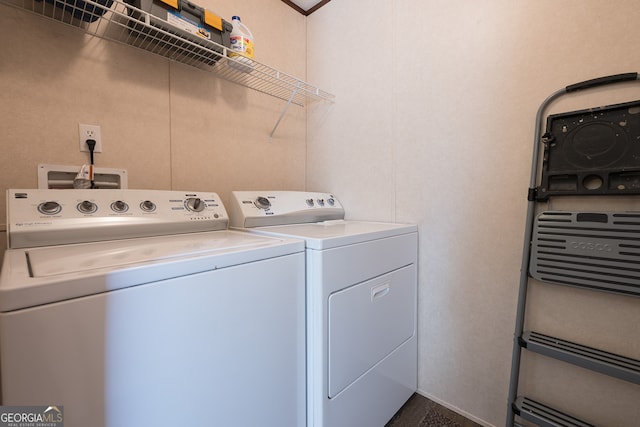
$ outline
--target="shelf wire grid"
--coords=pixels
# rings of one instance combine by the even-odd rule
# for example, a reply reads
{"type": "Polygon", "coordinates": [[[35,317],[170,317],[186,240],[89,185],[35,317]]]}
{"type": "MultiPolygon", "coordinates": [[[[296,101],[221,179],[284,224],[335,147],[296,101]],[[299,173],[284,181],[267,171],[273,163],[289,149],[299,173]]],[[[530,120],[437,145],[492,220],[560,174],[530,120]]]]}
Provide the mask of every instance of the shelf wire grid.
{"type": "Polygon", "coordinates": [[[241,57],[228,57],[228,49],[222,45],[172,26],[166,22],[138,8],[117,0],[102,0],[98,2],[91,0],[0,0],[2,4],[25,10],[79,29],[90,35],[132,46],[192,67],[211,72],[221,78],[300,106],[305,106],[308,101],[319,100],[333,102],[333,95],[290,75],[252,59],[241,57]]]}

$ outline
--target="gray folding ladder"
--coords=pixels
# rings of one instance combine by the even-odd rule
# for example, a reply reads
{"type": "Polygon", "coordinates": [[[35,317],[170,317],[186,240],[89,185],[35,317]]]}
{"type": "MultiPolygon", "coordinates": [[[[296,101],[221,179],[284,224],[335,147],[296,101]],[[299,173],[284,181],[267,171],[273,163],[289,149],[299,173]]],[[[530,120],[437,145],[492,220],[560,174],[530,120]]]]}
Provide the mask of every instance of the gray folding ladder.
{"type": "Polygon", "coordinates": [[[640,361],[574,342],[524,329],[528,289],[532,278],[538,281],[636,297],[640,296],[640,212],[562,211],[537,212],[538,204],[560,196],[593,196],[640,195],[640,147],[631,146],[623,136],[630,134],[640,141],[640,101],[551,115],[545,119],[545,112],[552,102],[563,95],[612,84],[639,80],[638,73],[627,73],[594,79],[568,86],[551,94],[541,105],[537,112],[521,271],[513,348],[506,426],[520,425],[515,416],[543,427],[586,427],[592,425],[547,404],[519,395],[518,388],[522,350],[533,352],[640,385],[640,361]]]}

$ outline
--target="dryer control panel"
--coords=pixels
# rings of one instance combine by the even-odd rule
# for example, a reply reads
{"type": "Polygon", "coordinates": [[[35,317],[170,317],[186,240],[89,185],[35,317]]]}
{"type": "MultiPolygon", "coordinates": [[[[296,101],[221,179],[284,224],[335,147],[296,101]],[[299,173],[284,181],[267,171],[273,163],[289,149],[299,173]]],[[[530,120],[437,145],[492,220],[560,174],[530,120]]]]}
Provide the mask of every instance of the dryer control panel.
{"type": "Polygon", "coordinates": [[[266,226],[308,223],[330,220],[343,219],[345,214],[342,206],[336,197],[330,193],[291,191],[233,191],[230,206],[230,226],[238,228],[248,228],[266,226]]]}
{"type": "Polygon", "coordinates": [[[92,190],[88,189],[58,190],[43,189],[37,190],[7,190],[8,248],[22,248],[154,236],[218,230],[228,228],[228,217],[225,209],[217,193],[178,191],[109,189],[92,190]]]}

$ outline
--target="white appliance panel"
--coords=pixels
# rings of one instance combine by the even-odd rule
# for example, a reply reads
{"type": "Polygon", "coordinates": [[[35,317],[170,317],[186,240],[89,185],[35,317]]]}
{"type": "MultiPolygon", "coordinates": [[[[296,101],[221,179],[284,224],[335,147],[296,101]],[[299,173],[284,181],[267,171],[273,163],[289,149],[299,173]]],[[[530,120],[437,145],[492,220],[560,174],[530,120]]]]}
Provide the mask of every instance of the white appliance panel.
{"type": "Polygon", "coordinates": [[[322,250],[306,249],[307,305],[307,317],[308,427],[382,427],[409,398],[417,388],[417,336],[415,332],[417,317],[413,317],[413,335],[334,397],[330,399],[329,380],[329,364],[334,362],[329,361],[329,299],[332,294],[395,271],[403,270],[403,274],[410,274],[412,299],[401,311],[417,312],[417,233],[409,233],[363,243],[322,250]]]}
{"type": "Polygon", "coordinates": [[[256,234],[303,239],[306,245],[307,339],[307,427],[383,427],[417,389],[417,338],[416,334],[417,276],[417,225],[411,225],[344,220],[340,217],[318,219],[324,214],[331,215],[326,203],[320,204],[314,202],[331,195],[334,206],[338,200],[331,193],[277,192],[244,192],[233,192],[230,214],[230,226],[256,234]],[[295,208],[305,203],[309,204],[307,209],[295,208]],[[277,197],[269,198],[263,195],[277,193],[277,197]]]}
{"type": "Polygon", "coordinates": [[[304,250],[303,242],[258,236],[234,231],[215,231],[215,232],[153,237],[115,241],[45,247],[29,249],[11,249],[6,251],[0,276],[0,311],[6,311],[98,293],[183,275],[252,262],[270,256],[276,256],[304,250]]]}
{"type": "Polygon", "coordinates": [[[319,269],[311,275],[308,270],[307,275],[307,281],[322,281],[322,287],[325,297],[334,292],[379,276],[403,267],[417,263],[417,233],[411,233],[380,239],[373,240],[367,243],[362,243],[319,251],[307,249],[308,263],[310,257],[319,269]]]}
{"type": "Polygon", "coordinates": [[[395,224],[359,221],[332,220],[316,223],[296,224],[255,228],[251,229],[257,233],[284,236],[305,239],[307,248],[318,250],[328,249],[346,245],[369,242],[373,240],[405,234],[417,232],[417,226],[405,224],[395,224]]]}
{"type": "Polygon", "coordinates": [[[313,423],[307,426],[346,427],[383,427],[413,394],[417,388],[417,341],[414,337],[401,346],[376,365],[364,375],[350,385],[334,399],[330,399],[326,396],[317,396],[325,403],[315,410],[313,423]]]}
{"type": "Polygon", "coordinates": [[[7,190],[7,208],[8,248],[20,248],[111,240],[196,232],[202,232],[227,229],[228,217],[225,208],[216,193],[209,193],[151,190],[15,190],[7,190]]]}
{"type": "Polygon", "coordinates": [[[328,297],[328,397],[333,398],[409,339],[415,334],[415,265],[408,266],[360,284],[335,292],[328,297]]]}
{"type": "Polygon", "coordinates": [[[305,282],[305,246],[302,240],[262,236],[226,230],[227,214],[214,193],[138,190],[8,190],[8,245],[0,275],[0,361],[3,405],[64,405],[65,426],[121,427],[194,425],[275,426],[304,426],[306,421],[305,282]]]}
{"type": "Polygon", "coordinates": [[[257,425],[305,426],[304,277],[303,253],[297,253],[238,266],[230,267],[17,311],[0,314],[0,346],[2,350],[2,393],[4,405],[49,404],[64,405],[66,426],[122,427],[196,425],[227,425],[253,427],[257,425]]]}
{"type": "Polygon", "coordinates": [[[230,227],[247,228],[270,226],[285,224],[307,223],[344,218],[344,209],[335,196],[329,193],[285,191],[233,191],[229,210],[230,220],[230,227]]]}
{"type": "MultiPolygon", "coordinates": [[[[257,239],[253,236],[242,233],[224,231],[220,232],[199,233],[162,237],[141,238],[133,242],[124,240],[54,247],[44,247],[27,250],[31,269],[34,277],[43,277],[82,272],[107,268],[122,267],[129,265],[152,262],[159,262],[181,258],[191,258],[201,256],[237,253],[239,257],[247,257],[246,250],[258,247],[269,246],[276,242],[263,239],[257,239]]],[[[238,259],[237,263],[244,262],[238,259]]]]}

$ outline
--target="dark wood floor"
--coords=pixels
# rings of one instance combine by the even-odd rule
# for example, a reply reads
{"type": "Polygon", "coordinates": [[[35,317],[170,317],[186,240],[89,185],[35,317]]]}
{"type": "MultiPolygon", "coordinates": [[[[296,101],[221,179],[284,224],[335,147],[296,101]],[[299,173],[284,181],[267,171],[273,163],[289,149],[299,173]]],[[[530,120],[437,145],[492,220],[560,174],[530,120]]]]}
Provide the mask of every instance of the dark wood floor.
{"type": "Polygon", "coordinates": [[[407,402],[389,422],[385,427],[482,427],[481,425],[467,419],[461,415],[442,406],[418,394],[414,394],[407,402]]]}

